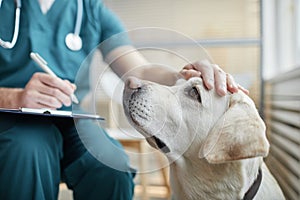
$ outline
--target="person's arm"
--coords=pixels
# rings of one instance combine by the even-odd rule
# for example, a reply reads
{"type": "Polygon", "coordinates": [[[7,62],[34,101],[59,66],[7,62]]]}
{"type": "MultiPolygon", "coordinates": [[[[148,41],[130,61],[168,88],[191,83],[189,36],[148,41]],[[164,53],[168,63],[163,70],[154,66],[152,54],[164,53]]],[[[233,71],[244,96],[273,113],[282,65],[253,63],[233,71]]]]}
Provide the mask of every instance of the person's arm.
{"type": "Polygon", "coordinates": [[[0,88],[0,107],[7,108],[17,108],[21,107],[38,108],[47,108],[56,109],[62,107],[63,105],[67,106],[71,106],[71,101],[70,96],[74,91],[76,89],[75,85],[66,80],[63,80],[57,77],[53,77],[45,73],[35,73],[25,87],[26,88],[0,88]]]}
{"type": "Polygon", "coordinates": [[[242,89],[246,94],[248,91],[237,84],[235,82],[231,75],[224,72],[219,66],[212,64],[207,61],[201,61],[191,64],[184,66],[180,72],[175,71],[175,69],[164,67],[151,65],[134,47],[128,46],[123,46],[114,49],[106,56],[105,60],[110,66],[115,73],[124,80],[130,76],[134,76],[139,78],[156,82],[161,84],[168,85],[174,85],[176,81],[180,78],[188,79],[192,77],[201,77],[205,85],[208,89],[212,89],[215,85],[218,94],[222,96],[226,94],[226,90],[229,90],[231,92],[237,92],[238,89],[242,89]]]}
{"type": "Polygon", "coordinates": [[[179,78],[183,78],[175,69],[164,67],[159,66],[155,66],[148,62],[136,49],[131,46],[122,46],[117,48],[116,48],[109,53],[105,59],[105,60],[110,66],[115,73],[123,80],[130,76],[132,76],[166,85],[173,85],[179,78]]]}
{"type": "Polygon", "coordinates": [[[19,108],[20,102],[21,94],[23,90],[24,89],[18,88],[0,88],[0,107],[3,108],[19,108]]]}

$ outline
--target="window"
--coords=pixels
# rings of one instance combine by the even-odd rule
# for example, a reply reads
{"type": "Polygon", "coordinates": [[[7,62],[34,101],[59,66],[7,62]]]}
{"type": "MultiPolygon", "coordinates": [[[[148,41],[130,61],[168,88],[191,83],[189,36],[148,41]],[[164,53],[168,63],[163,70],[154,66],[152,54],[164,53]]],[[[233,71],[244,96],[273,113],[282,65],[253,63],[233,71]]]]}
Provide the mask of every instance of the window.
{"type": "Polygon", "coordinates": [[[297,64],[299,64],[300,62],[300,1],[296,1],[296,20],[297,32],[296,30],[297,41],[296,39],[297,43],[295,44],[297,44],[297,48],[296,55],[297,64]]]}
{"type": "Polygon", "coordinates": [[[273,0],[265,1],[263,0],[263,34],[263,45],[264,49],[263,56],[264,77],[267,79],[272,77],[279,73],[285,72],[290,70],[298,66],[300,62],[300,13],[299,15],[300,7],[300,2],[297,0],[287,0],[283,1],[279,0],[273,0]]]}

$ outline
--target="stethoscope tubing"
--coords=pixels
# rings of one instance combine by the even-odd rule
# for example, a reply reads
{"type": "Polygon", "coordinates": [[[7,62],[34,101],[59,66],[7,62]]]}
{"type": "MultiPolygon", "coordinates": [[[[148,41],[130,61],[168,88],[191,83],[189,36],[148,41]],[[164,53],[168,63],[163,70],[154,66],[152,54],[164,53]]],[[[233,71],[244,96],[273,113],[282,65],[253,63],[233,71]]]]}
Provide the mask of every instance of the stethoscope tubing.
{"type": "Polygon", "coordinates": [[[81,28],[83,11],[83,0],[77,0],[77,7],[78,5],[77,11],[76,22],[74,32],[75,35],[79,35],[81,28]]]}
{"type": "Polygon", "coordinates": [[[13,37],[11,41],[12,42],[7,41],[3,41],[0,37],[0,45],[3,47],[7,49],[12,49],[15,45],[17,41],[19,33],[20,21],[21,4],[21,0],[15,0],[16,7],[15,16],[15,23],[13,37]]]}
{"type": "MultiPolygon", "coordinates": [[[[0,38],[0,46],[4,47],[2,48],[10,49],[14,48],[15,45],[17,41],[19,33],[20,23],[21,4],[21,0],[15,0],[16,7],[15,16],[15,24],[14,28],[13,37],[11,41],[5,41],[0,38]]],[[[78,5],[77,12],[76,21],[74,31],[74,35],[79,37],[79,33],[80,33],[83,15],[83,0],[77,0],[77,7],[78,5]]],[[[71,49],[70,46],[69,48],[71,49]]]]}

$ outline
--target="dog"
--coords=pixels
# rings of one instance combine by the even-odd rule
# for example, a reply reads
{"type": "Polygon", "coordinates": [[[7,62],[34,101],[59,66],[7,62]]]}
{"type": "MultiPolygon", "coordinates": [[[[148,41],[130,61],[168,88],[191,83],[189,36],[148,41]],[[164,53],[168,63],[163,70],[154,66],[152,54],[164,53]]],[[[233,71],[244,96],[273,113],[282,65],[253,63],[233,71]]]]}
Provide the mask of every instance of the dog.
{"type": "Polygon", "coordinates": [[[205,200],[210,199],[231,200],[236,199],[279,200],[285,198],[279,186],[262,159],[268,155],[269,145],[265,132],[265,126],[256,109],[253,101],[241,91],[221,97],[217,95],[214,89],[206,91],[201,78],[192,78],[187,81],[182,79],[173,86],[165,86],[148,81],[140,80],[130,76],[125,82],[123,97],[123,105],[125,114],[132,126],[143,135],[151,146],[162,151],[170,162],[170,181],[172,193],[172,199],[179,200],[193,199],[197,200],[201,199],[205,200]]]}

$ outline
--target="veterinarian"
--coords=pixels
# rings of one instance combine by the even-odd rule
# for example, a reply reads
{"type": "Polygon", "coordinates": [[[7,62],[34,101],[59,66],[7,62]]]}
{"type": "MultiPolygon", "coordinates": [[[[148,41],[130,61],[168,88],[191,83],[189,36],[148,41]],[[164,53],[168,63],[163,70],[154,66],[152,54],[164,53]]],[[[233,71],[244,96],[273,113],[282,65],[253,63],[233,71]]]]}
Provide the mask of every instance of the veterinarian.
{"type": "MultiPolygon", "coordinates": [[[[71,97],[77,88],[73,83],[81,63],[98,44],[116,34],[125,30],[117,18],[103,4],[100,0],[14,0],[0,0],[0,108],[17,108],[21,107],[61,109],[66,110],[71,109],[72,101],[71,97]],[[37,52],[45,59],[57,77],[45,73],[30,58],[30,52],[37,52]]],[[[131,170],[127,156],[124,152],[114,155],[108,153],[102,156],[118,162],[122,170],[117,170],[100,162],[91,155],[79,138],[73,120],[0,113],[0,199],[37,199],[57,199],[60,181],[63,180],[73,192],[74,199],[132,199],[134,186],[133,181],[134,174],[131,170]]],[[[215,86],[220,95],[224,95],[227,89],[234,93],[239,87],[230,76],[223,72],[218,66],[202,61],[184,67],[180,73],[146,68],[142,71],[127,75],[134,75],[144,79],[150,79],[165,84],[171,85],[180,77],[189,78],[193,76],[202,76],[208,89],[215,86]]],[[[120,77],[132,69],[132,63],[139,64],[147,62],[138,52],[123,57],[111,64],[112,68],[120,77]]],[[[105,50],[101,49],[104,57],[108,59],[131,47],[125,44],[120,43],[105,50]]],[[[85,136],[92,141],[95,134],[99,134],[119,146],[118,142],[109,137],[104,130],[95,133],[95,127],[87,126],[85,136]]],[[[94,141],[93,145],[97,146],[100,152],[110,152],[109,146],[103,141],[94,141]]],[[[77,96],[80,102],[83,96],[77,96]]]]}

